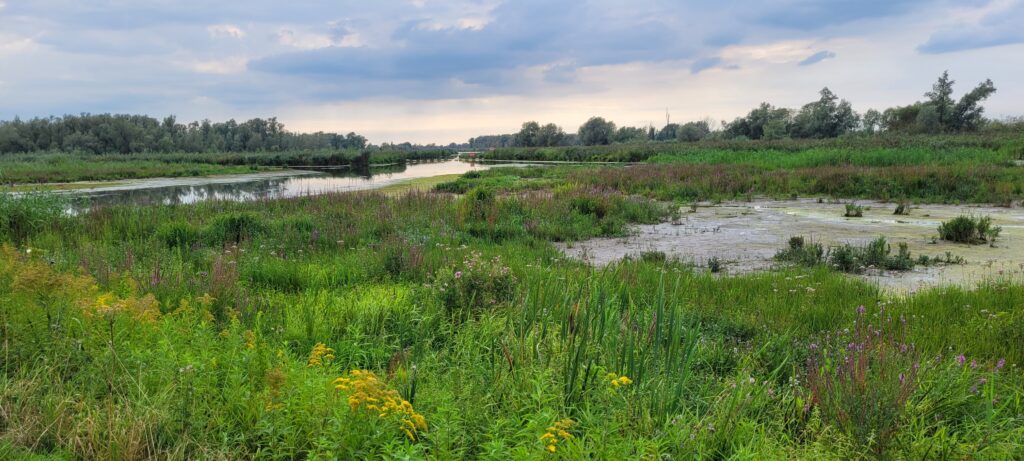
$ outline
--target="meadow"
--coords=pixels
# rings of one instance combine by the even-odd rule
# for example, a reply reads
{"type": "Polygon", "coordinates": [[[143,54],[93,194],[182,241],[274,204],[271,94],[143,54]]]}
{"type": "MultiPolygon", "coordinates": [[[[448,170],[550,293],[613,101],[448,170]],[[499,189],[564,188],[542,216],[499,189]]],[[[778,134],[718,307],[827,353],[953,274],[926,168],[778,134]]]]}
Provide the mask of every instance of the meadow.
{"type": "MultiPolygon", "coordinates": [[[[404,191],[351,193],[242,203],[208,202],[184,206],[108,207],[65,216],[61,199],[48,195],[0,196],[0,303],[3,373],[0,377],[0,457],[36,459],[1016,459],[1024,457],[1024,284],[998,279],[972,288],[946,287],[897,296],[826,267],[794,267],[724,278],[656,253],[596,268],[564,257],[552,243],[626,234],[629,224],[670,220],[680,211],[671,201],[716,194],[810,193],[819,178],[780,180],[778,190],[760,186],[735,189],[678,173],[721,166],[683,164],[653,167],[498,168],[404,191]]],[[[889,173],[877,170],[916,198],[942,200],[950,190],[914,185],[915,177],[889,173]]],[[[931,173],[951,182],[941,164],[931,173]]],[[[1014,185],[1018,174],[1001,170],[1014,185]]]]}

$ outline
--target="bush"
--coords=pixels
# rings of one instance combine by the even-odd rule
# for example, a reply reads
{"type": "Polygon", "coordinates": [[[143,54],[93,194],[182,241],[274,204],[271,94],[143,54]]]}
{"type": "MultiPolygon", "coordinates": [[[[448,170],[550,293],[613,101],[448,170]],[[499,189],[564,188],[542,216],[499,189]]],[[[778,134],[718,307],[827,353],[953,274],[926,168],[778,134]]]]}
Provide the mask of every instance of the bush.
{"type": "Polygon", "coordinates": [[[781,261],[794,263],[805,266],[813,266],[823,263],[824,249],[822,245],[818,243],[806,243],[803,236],[795,236],[790,238],[786,249],[782,250],[776,254],[775,259],[781,261]]]}
{"type": "Polygon", "coordinates": [[[863,211],[864,211],[863,207],[852,203],[845,205],[845,212],[844,217],[863,217],[863,211]]]}
{"type": "Polygon", "coordinates": [[[478,253],[474,252],[458,266],[443,270],[435,276],[434,285],[438,290],[441,303],[449,312],[460,312],[473,311],[511,301],[515,293],[517,282],[515,277],[507,266],[503,265],[500,258],[485,259],[478,253]]]}
{"type": "Polygon", "coordinates": [[[1002,228],[998,226],[993,226],[990,217],[960,216],[952,220],[941,223],[938,229],[940,239],[961,243],[974,244],[993,243],[995,239],[1001,232],[1002,228]]]}
{"type": "Polygon", "coordinates": [[[875,268],[898,271],[912,270],[917,262],[913,258],[906,243],[899,243],[898,252],[895,256],[891,255],[891,247],[884,237],[880,237],[860,247],[849,244],[833,246],[826,252],[819,243],[806,244],[803,237],[791,237],[787,248],[777,253],[774,259],[806,266],[815,266],[827,261],[830,266],[842,272],[851,273],[862,273],[868,268],[875,268]]]}
{"type": "Polygon", "coordinates": [[[219,217],[211,224],[207,230],[207,235],[212,242],[219,244],[240,243],[244,240],[248,240],[266,233],[267,227],[257,215],[253,213],[230,213],[219,217]]]}

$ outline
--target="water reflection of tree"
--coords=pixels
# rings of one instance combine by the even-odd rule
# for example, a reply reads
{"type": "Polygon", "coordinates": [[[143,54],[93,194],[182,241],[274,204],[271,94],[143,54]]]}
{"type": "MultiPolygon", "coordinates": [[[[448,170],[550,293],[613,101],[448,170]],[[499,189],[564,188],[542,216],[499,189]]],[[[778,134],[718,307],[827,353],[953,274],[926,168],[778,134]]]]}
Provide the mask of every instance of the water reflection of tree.
{"type": "Polygon", "coordinates": [[[193,203],[210,200],[220,200],[243,201],[281,196],[285,185],[292,178],[269,178],[252,181],[227,183],[214,183],[198,185],[186,185],[110,191],[84,196],[79,206],[86,207],[98,207],[129,204],[141,206],[159,204],[172,205],[193,203]]]}

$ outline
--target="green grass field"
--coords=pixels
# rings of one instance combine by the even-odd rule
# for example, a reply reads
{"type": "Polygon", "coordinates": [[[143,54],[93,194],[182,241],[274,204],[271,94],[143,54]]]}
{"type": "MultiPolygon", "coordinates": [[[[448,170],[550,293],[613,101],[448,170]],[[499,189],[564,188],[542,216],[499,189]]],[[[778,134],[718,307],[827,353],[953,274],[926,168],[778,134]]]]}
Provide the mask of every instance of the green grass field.
{"type": "MultiPolygon", "coordinates": [[[[969,288],[936,288],[909,295],[893,295],[828,268],[795,268],[723,278],[653,254],[596,268],[565,258],[551,242],[624,235],[630,224],[670,220],[676,208],[659,199],[679,199],[684,186],[710,194],[736,191],[671,175],[694,166],[676,162],[660,177],[652,167],[503,168],[395,185],[389,190],[242,203],[208,202],[184,206],[111,207],[67,217],[60,198],[47,195],[0,196],[0,348],[0,458],[49,459],[1020,459],[1024,448],[1024,284],[998,280],[969,288]]],[[[941,198],[952,189],[912,184],[893,167],[875,166],[871,173],[906,188],[909,197],[941,198]]],[[[782,180],[765,193],[808,193],[819,176],[782,180]]],[[[941,183],[965,165],[929,169],[941,183]]],[[[1016,184],[1018,174],[1002,168],[1008,184],[1016,184]]]]}

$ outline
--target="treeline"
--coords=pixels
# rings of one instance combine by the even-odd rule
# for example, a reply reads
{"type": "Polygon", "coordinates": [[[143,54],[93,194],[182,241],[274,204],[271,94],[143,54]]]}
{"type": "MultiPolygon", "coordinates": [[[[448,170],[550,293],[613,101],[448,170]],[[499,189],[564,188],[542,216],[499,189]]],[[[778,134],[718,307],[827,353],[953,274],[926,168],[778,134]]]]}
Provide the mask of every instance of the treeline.
{"type": "Polygon", "coordinates": [[[849,101],[842,99],[826,87],[819,92],[819,99],[796,109],[777,107],[766,102],[751,110],[747,115],[717,124],[710,120],[693,121],[681,124],[667,123],[663,128],[621,126],[601,117],[593,117],[579,127],[575,136],[566,133],[554,124],[541,125],[532,121],[524,123],[520,131],[514,134],[483,136],[470,139],[467,147],[477,149],[520,147],[551,147],[581,145],[588,146],[627,143],[662,142],[693,142],[705,140],[742,140],[821,139],[834,138],[854,133],[873,134],[886,133],[921,134],[961,133],[975,131],[990,122],[983,117],[984,109],[980,104],[997,90],[991,80],[984,81],[958,99],[953,98],[953,81],[945,71],[925,95],[927,99],[907,106],[895,107],[880,111],[872,109],[860,114],[854,111],[849,101]]]}
{"type": "Polygon", "coordinates": [[[65,152],[100,154],[114,153],[127,154],[137,153],[264,152],[300,150],[360,150],[367,147],[366,137],[353,133],[344,134],[319,132],[313,133],[295,133],[287,131],[275,117],[266,119],[256,118],[239,123],[234,120],[223,122],[213,122],[206,120],[186,124],[178,123],[174,116],[165,117],[162,121],[149,116],[121,114],[83,114],[25,120],[0,121],[0,153],[65,152]]]}

